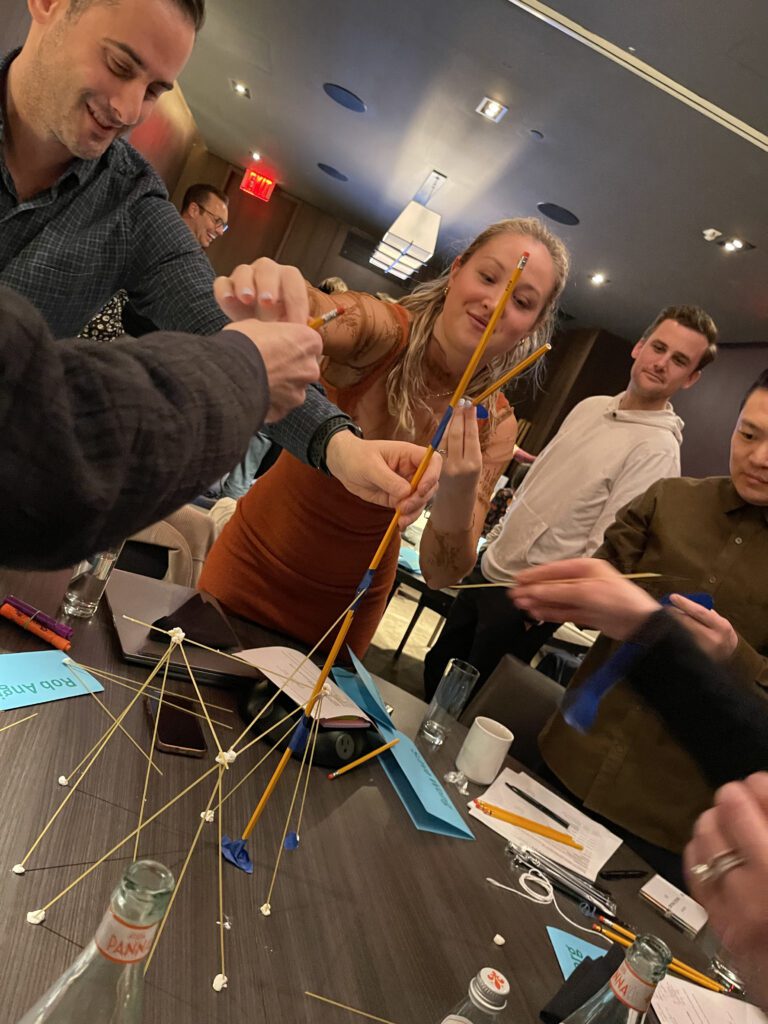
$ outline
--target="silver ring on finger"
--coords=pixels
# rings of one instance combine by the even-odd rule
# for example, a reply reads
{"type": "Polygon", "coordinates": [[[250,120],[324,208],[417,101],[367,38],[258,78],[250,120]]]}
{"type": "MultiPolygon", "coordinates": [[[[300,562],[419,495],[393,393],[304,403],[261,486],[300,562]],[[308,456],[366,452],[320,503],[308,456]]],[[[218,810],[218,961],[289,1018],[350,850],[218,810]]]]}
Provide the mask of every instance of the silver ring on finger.
{"type": "Polygon", "coordinates": [[[730,871],[746,864],[746,859],[734,849],[728,849],[716,855],[706,862],[695,864],[691,867],[691,874],[699,881],[703,883],[716,882],[730,871]]]}

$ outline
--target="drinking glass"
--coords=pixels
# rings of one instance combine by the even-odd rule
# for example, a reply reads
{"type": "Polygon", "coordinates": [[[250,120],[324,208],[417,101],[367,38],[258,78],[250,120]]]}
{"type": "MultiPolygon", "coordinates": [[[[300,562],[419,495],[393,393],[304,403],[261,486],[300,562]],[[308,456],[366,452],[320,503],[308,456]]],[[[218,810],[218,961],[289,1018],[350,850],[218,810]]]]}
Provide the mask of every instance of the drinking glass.
{"type": "Polygon", "coordinates": [[[479,675],[478,670],[468,663],[453,658],[449,663],[420,726],[419,734],[436,748],[441,746],[456,720],[463,710],[479,675]]]}
{"type": "Polygon", "coordinates": [[[113,569],[123,547],[122,543],[114,547],[98,553],[80,562],[75,569],[66,591],[62,607],[65,614],[83,618],[91,618],[96,611],[113,569]]]}

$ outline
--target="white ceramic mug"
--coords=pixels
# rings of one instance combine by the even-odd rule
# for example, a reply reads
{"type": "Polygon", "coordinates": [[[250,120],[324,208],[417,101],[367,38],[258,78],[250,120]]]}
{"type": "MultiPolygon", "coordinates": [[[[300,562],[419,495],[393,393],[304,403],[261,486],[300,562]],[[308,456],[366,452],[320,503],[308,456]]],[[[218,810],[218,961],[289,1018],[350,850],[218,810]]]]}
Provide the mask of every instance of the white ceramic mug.
{"type": "Polygon", "coordinates": [[[486,785],[491,783],[496,777],[514,738],[513,733],[503,725],[487,717],[477,716],[474,721],[456,759],[456,766],[471,782],[486,785]]]}

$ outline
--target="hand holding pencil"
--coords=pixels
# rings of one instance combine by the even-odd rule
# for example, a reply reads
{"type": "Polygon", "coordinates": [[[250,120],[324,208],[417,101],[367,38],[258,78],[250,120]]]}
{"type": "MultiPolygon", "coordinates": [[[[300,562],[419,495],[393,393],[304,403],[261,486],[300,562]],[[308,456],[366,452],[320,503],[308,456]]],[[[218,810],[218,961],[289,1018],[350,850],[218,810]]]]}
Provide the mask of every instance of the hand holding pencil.
{"type": "Polygon", "coordinates": [[[510,595],[515,605],[538,620],[557,622],[570,621],[597,629],[614,639],[624,640],[636,632],[645,620],[660,608],[658,602],[640,587],[624,577],[605,560],[594,558],[582,558],[565,560],[521,571],[516,577],[516,586],[510,595]]]}

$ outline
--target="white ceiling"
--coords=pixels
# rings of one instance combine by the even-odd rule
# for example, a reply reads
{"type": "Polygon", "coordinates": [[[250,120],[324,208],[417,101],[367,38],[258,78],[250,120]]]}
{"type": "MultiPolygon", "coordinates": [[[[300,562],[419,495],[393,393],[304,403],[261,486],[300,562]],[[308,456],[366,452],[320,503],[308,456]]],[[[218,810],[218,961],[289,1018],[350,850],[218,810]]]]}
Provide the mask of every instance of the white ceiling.
{"type": "MultiPolygon", "coordinates": [[[[209,0],[208,20],[181,83],[209,149],[240,166],[255,147],[286,190],[376,235],[384,231],[434,167],[449,177],[430,205],[443,216],[439,252],[449,256],[489,222],[505,216],[535,214],[538,201],[556,202],[574,211],[582,221],[576,228],[552,225],[572,249],[575,269],[563,305],[580,323],[595,323],[628,337],[636,336],[661,306],[674,302],[700,303],[719,321],[724,342],[768,342],[768,205],[764,199],[768,154],[505,0],[283,0],[209,0]],[[708,226],[755,243],[755,251],[729,255],[701,238],[708,226]],[[367,113],[353,113],[332,102],[322,90],[323,82],[339,82],[367,102],[367,113]],[[484,94],[503,101],[511,109],[500,125],[489,124],[473,111],[484,94]],[[317,169],[317,162],[332,164],[350,178],[337,183],[317,169]],[[587,281],[593,270],[606,271],[611,283],[598,290],[587,281]],[[229,78],[248,83],[251,101],[234,96],[229,78]],[[537,143],[529,129],[545,133],[537,143]]],[[[617,45],[636,47],[636,56],[761,131],[768,132],[768,5],[756,0],[552,0],[558,11],[617,45]]]]}

